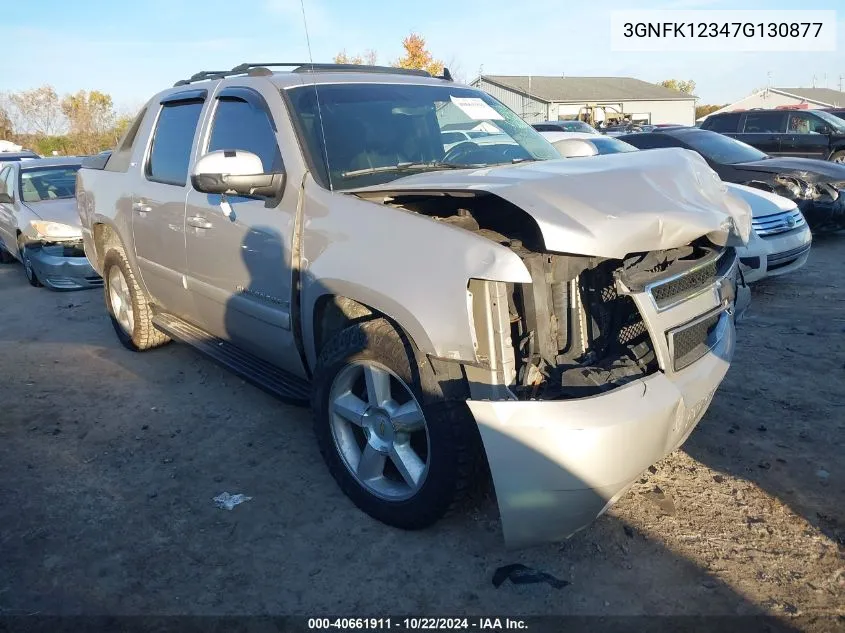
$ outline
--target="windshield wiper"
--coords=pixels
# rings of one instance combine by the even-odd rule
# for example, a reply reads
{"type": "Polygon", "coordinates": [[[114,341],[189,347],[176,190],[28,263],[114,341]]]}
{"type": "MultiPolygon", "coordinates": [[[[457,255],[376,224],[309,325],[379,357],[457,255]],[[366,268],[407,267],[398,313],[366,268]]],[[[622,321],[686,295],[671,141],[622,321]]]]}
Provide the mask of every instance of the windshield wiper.
{"type": "Polygon", "coordinates": [[[380,166],[342,172],[341,177],[345,179],[359,176],[366,175],[390,172],[416,171],[430,171],[444,169],[468,169],[488,166],[485,164],[462,164],[442,162],[405,162],[392,165],[380,166]]]}

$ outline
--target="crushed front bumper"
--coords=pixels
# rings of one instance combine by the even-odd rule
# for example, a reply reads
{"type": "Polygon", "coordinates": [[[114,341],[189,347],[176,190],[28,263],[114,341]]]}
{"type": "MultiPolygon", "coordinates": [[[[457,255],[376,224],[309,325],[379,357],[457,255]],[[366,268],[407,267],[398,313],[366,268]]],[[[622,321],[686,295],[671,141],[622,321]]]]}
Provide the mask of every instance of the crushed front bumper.
{"type": "Polygon", "coordinates": [[[645,469],[680,446],[703,417],[729,367],[735,348],[735,317],[748,305],[749,289],[737,281],[738,258],[734,255],[728,268],[722,270],[710,285],[686,291],[665,302],[653,288],[631,293],[649,331],[660,370],[646,377],[591,397],[564,400],[468,400],[468,405],[478,425],[496,492],[506,545],[514,549],[566,538],[589,524],[620,498],[645,469]]]}
{"type": "Polygon", "coordinates": [[[32,266],[39,281],[47,288],[58,291],[73,290],[102,287],[104,281],[94,270],[80,249],[72,245],[66,245],[58,244],[48,245],[28,244],[27,248],[32,266]]]}
{"type": "Polygon", "coordinates": [[[608,509],[648,467],[681,445],[705,413],[718,386],[726,374],[735,344],[734,326],[731,322],[718,346],[703,358],[670,378],[661,372],[599,396],[569,401],[470,401],[469,406],[479,426],[493,476],[506,545],[515,548],[566,538],[589,524],[608,509]]]}

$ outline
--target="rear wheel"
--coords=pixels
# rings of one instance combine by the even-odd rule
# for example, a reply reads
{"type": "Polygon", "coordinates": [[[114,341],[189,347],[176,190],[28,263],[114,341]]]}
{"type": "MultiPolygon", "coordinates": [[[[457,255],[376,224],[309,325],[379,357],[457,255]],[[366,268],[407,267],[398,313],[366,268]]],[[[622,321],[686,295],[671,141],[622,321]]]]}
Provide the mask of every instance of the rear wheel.
{"type": "Polygon", "coordinates": [[[474,475],[478,459],[479,438],[476,425],[465,403],[444,401],[433,372],[425,361],[420,362],[413,346],[385,318],[350,326],[333,338],[322,351],[314,378],[313,403],[317,441],[326,464],[342,490],[360,509],[386,524],[405,529],[421,529],[433,524],[464,496],[474,475]]]}
{"type": "Polygon", "coordinates": [[[19,238],[19,251],[20,259],[23,265],[25,274],[28,281],[33,287],[41,287],[42,285],[35,272],[30,257],[30,251],[27,247],[23,238],[19,238]]]}
{"type": "Polygon", "coordinates": [[[114,329],[121,343],[131,351],[142,351],[160,346],[170,341],[169,337],[154,327],[152,323],[153,314],[146,295],[138,283],[124,253],[117,249],[110,249],[104,260],[103,274],[106,306],[114,329]]]}
{"type": "Polygon", "coordinates": [[[842,150],[835,152],[831,155],[829,160],[836,163],[845,163],[845,150],[842,150]]]}

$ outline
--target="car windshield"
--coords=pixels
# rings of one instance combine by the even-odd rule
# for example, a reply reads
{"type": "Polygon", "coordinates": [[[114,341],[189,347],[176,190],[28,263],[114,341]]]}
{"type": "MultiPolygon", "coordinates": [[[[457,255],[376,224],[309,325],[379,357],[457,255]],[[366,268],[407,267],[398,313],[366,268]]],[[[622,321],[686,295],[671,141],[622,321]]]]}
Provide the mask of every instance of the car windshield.
{"type": "Polygon", "coordinates": [[[590,141],[597,149],[599,155],[636,151],[639,149],[630,144],[615,138],[609,137],[601,137],[603,138],[590,139],[590,141]]]}
{"type": "Polygon", "coordinates": [[[735,164],[766,159],[768,155],[745,143],[718,133],[701,130],[677,137],[706,158],[718,164],[735,164]]]}
{"type": "Polygon", "coordinates": [[[49,200],[73,198],[75,196],[76,176],[80,165],[52,167],[34,169],[23,169],[20,176],[20,186],[22,201],[31,203],[49,200]]]}
{"type": "Polygon", "coordinates": [[[821,118],[831,127],[834,132],[845,134],[845,121],[825,111],[815,110],[814,113],[821,118]]]}
{"type": "Polygon", "coordinates": [[[298,87],[287,90],[297,120],[302,142],[318,178],[332,190],[344,190],[378,184],[423,171],[511,164],[523,161],[560,159],[551,144],[513,112],[485,93],[474,89],[443,85],[349,83],[298,87]],[[458,142],[448,133],[458,128],[485,132],[483,136],[458,142]]]}

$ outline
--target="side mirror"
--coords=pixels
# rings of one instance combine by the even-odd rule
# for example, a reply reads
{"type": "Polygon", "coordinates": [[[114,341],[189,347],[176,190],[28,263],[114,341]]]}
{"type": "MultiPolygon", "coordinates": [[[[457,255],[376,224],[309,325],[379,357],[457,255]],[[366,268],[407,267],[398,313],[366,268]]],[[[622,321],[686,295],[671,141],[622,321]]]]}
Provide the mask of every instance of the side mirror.
{"type": "Polygon", "coordinates": [[[273,198],[280,197],[285,185],[285,172],[265,173],[260,158],[253,153],[243,150],[217,150],[206,154],[197,161],[191,179],[194,189],[202,193],[253,196],[273,198]]]}
{"type": "Polygon", "coordinates": [[[816,132],[823,135],[828,135],[832,133],[832,131],[830,127],[826,125],[816,128],[816,132]]]}
{"type": "Polygon", "coordinates": [[[11,204],[14,202],[12,198],[8,193],[4,192],[0,192],[0,204],[11,204]]]}

